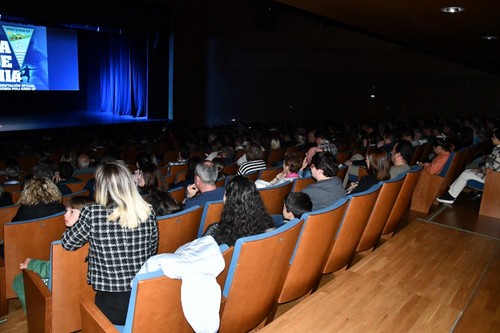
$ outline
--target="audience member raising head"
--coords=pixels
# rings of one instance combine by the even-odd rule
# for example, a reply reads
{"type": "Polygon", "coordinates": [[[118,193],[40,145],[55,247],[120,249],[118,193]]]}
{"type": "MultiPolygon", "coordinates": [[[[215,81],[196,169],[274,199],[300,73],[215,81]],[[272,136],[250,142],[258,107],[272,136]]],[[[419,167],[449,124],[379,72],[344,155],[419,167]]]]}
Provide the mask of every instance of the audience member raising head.
{"type": "Polygon", "coordinates": [[[253,182],[244,176],[234,176],[227,185],[224,197],[224,206],[220,222],[211,225],[207,229],[204,235],[212,235],[219,245],[226,244],[230,246],[234,245],[237,239],[265,232],[268,229],[274,227],[273,221],[266,211],[258,190],[253,182]]]}
{"type": "Polygon", "coordinates": [[[88,281],[96,292],[95,303],[113,324],[123,325],[126,317],[131,289],[130,283],[145,261],[151,256],[156,254],[158,243],[158,231],[156,215],[151,206],[141,197],[133,180],[128,166],[121,162],[100,163],[96,170],[96,204],[88,205],[83,208],[78,222],[63,234],[61,244],[67,250],[76,250],[88,242],[90,246],[89,250],[88,281]]]}

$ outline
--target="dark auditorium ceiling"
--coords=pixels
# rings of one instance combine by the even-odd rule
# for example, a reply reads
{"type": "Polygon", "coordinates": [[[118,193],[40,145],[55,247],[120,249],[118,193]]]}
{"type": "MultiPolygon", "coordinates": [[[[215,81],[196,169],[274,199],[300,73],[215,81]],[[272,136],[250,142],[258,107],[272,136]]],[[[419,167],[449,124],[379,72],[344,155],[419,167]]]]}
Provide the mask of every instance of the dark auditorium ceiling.
{"type": "Polygon", "coordinates": [[[356,30],[405,47],[424,52],[498,75],[500,75],[500,0],[421,0],[415,1],[393,0],[279,0],[277,1],[316,14],[327,17],[351,27],[356,30]],[[463,12],[451,14],[442,12],[441,8],[451,6],[464,8],[463,12]],[[486,36],[494,36],[497,38],[488,40],[486,36]]]}
{"type": "MultiPolygon", "coordinates": [[[[271,12],[278,12],[274,17],[279,17],[279,11],[290,11],[312,15],[326,21],[333,26],[337,25],[398,45],[401,50],[409,49],[423,52],[491,73],[500,75],[500,0],[422,0],[416,1],[400,0],[237,0],[247,4],[253,4],[262,11],[269,7],[271,12]],[[441,12],[441,8],[449,6],[464,7],[463,12],[453,14],[441,12]],[[496,36],[496,39],[486,40],[486,36],[496,36]]],[[[90,0],[77,2],[58,0],[42,0],[34,1],[28,0],[24,2],[7,2],[0,7],[0,14],[5,11],[21,15],[44,17],[51,21],[67,21],[71,19],[83,24],[98,24],[105,20],[109,26],[121,26],[133,24],[137,26],[147,26],[168,13],[168,8],[202,6],[220,6],[220,10],[224,10],[226,1],[186,0],[137,0],[132,3],[127,2],[90,0]]],[[[234,11],[235,5],[229,7],[234,11]]]]}

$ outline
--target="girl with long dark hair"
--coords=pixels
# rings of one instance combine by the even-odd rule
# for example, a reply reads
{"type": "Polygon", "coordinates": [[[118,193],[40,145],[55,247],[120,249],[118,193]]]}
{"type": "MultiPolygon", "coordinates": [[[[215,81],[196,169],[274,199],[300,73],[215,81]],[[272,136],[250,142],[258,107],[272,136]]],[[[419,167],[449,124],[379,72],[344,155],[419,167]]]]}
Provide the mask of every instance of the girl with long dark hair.
{"type": "Polygon", "coordinates": [[[267,229],[275,227],[271,217],[267,214],[261,197],[254,183],[244,176],[234,176],[226,187],[224,198],[224,207],[220,222],[210,225],[204,235],[212,235],[219,245],[226,244],[233,247],[237,239],[265,232],[267,229]]]}

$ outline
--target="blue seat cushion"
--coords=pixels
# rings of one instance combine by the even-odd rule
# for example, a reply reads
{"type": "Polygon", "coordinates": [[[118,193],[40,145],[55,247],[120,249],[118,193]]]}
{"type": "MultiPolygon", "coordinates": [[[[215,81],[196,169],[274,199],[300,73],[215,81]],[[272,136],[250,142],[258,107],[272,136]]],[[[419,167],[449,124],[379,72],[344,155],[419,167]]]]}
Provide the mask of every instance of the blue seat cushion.
{"type": "Polygon", "coordinates": [[[480,182],[476,180],[468,180],[467,183],[467,187],[480,191],[483,191],[484,189],[484,183],[480,182]]]}

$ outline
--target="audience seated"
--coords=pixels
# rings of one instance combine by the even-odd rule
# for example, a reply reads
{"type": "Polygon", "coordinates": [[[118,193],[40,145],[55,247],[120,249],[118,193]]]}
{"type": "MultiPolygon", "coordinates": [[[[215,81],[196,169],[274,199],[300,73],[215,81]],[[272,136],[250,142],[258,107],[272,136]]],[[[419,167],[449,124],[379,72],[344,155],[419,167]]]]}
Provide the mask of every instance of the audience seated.
{"type": "Polygon", "coordinates": [[[222,187],[217,188],[215,184],[218,177],[218,173],[215,165],[210,161],[199,162],[195,169],[194,183],[187,187],[186,192],[185,209],[198,205],[203,207],[207,201],[212,201],[221,200],[224,195],[224,188],[222,187]]]}
{"type": "Polygon", "coordinates": [[[188,170],[186,174],[185,179],[176,183],[169,187],[173,188],[182,187],[186,188],[190,185],[194,183],[195,168],[199,163],[204,162],[202,158],[198,156],[194,156],[189,158],[188,163],[188,170]]]}
{"type": "Polygon", "coordinates": [[[158,176],[158,166],[152,163],[142,166],[142,169],[135,173],[133,178],[138,188],[139,192],[142,196],[148,195],[152,191],[156,190],[161,189],[161,187],[158,181],[159,177],[158,176]]]}
{"type": "Polygon", "coordinates": [[[221,157],[222,149],[222,143],[220,139],[216,138],[212,140],[210,144],[211,146],[209,150],[205,159],[206,160],[211,161],[215,158],[217,157],[221,157]]]}
{"type": "Polygon", "coordinates": [[[409,162],[410,162],[413,156],[413,147],[410,141],[404,140],[399,140],[394,146],[391,153],[391,157],[392,165],[389,170],[390,178],[393,179],[397,177],[397,176],[410,170],[409,162]]]}
{"type": "Polygon", "coordinates": [[[83,207],[78,221],[73,227],[66,230],[61,239],[61,244],[65,250],[74,251],[89,243],[89,257],[87,281],[96,292],[95,304],[113,324],[122,326],[125,322],[131,291],[131,281],[146,260],[157,252],[158,244],[158,228],[156,214],[148,203],[140,196],[132,179],[130,169],[122,162],[108,162],[99,164],[96,170],[96,203],[83,207]]]}
{"type": "Polygon", "coordinates": [[[74,171],[73,175],[76,176],[80,174],[84,174],[93,173],[95,172],[95,167],[91,166],[91,160],[89,155],[85,153],[82,153],[78,155],[77,162],[77,167],[74,171]]]}
{"type": "MultiPolygon", "coordinates": [[[[51,181],[52,182],[56,181],[56,176],[54,171],[50,165],[46,164],[39,164],[33,168],[33,177],[36,178],[46,178],[46,179],[51,181]]],[[[57,187],[62,195],[67,195],[72,193],[71,189],[68,186],[64,184],[56,184],[57,187]]]]}
{"type": "MultiPolygon", "coordinates": [[[[119,129],[86,131],[70,137],[76,142],[66,142],[62,150],[56,133],[45,134],[41,137],[33,137],[30,143],[9,143],[5,145],[6,183],[22,181],[18,179],[9,179],[10,169],[15,175],[20,172],[19,167],[14,167],[17,157],[21,157],[25,160],[30,158],[51,164],[52,171],[57,169],[53,159],[64,151],[61,161],[74,162],[74,152],[83,152],[78,155],[75,175],[95,170],[89,154],[93,151],[91,147],[99,147],[99,157],[116,152],[117,159],[122,159],[120,152],[126,151],[128,145],[132,144],[145,151],[145,141],[150,147],[149,152],[155,151],[158,157],[166,150],[179,150],[179,157],[177,163],[186,163],[191,151],[202,151],[209,146],[207,138],[211,135],[210,148],[215,138],[222,144],[218,154],[226,162],[233,161],[234,152],[244,149],[255,143],[263,151],[263,147],[271,148],[271,142],[273,138],[279,139],[282,146],[285,135],[295,138],[295,142],[288,142],[286,146],[297,146],[304,150],[307,144],[319,150],[318,146],[324,146],[324,150],[333,150],[333,137],[338,142],[343,144],[356,141],[364,141],[364,145],[368,147],[378,144],[384,133],[386,139],[392,135],[408,141],[415,145],[435,140],[439,140],[443,133],[453,140],[455,147],[461,147],[471,142],[478,143],[489,138],[491,131],[495,126],[496,119],[480,116],[474,116],[469,118],[443,119],[435,118],[428,120],[422,118],[390,120],[379,120],[375,122],[354,122],[343,124],[304,122],[296,125],[285,123],[264,124],[260,123],[230,125],[190,131],[186,128],[179,129],[169,128],[166,133],[162,131],[150,131],[137,135],[135,130],[127,130],[128,139],[123,143],[123,134],[119,129]],[[304,142],[307,136],[308,143],[304,142]]],[[[401,144],[396,144],[394,150],[397,154],[391,155],[392,164],[390,171],[392,178],[406,170],[408,161],[401,144]]],[[[194,166],[198,163],[194,163],[186,179],[170,187],[186,187],[194,181],[194,166]]],[[[303,177],[308,177],[310,160],[316,151],[308,152],[300,172],[303,177]]],[[[480,157],[483,152],[489,153],[489,148],[481,147],[470,166],[480,167],[485,160],[480,157]]],[[[421,159],[424,162],[429,162],[427,169],[432,172],[431,167],[438,166],[439,159],[446,160],[444,155],[431,162],[421,159]]],[[[89,181],[85,188],[93,195],[93,181],[89,181]]],[[[58,184],[62,194],[69,194],[70,190],[61,186],[64,181],[58,184]]],[[[349,168],[348,174],[357,176],[357,172],[349,168]]],[[[364,156],[360,155],[359,163],[364,164],[364,156]]],[[[22,170],[30,170],[31,166],[22,170]]],[[[350,160],[355,160],[355,154],[350,160]]]]}
{"type": "Polygon", "coordinates": [[[323,150],[322,149],[315,146],[313,146],[308,149],[303,160],[302,165],[299,171],[298,170],[299,177],[304,178],[312,177],[311,176],[311,171],[310,166],[312,157],[318,152],[322,152],[323,150]]]}
{"type": "Polygon", "coordinates": [[[340,199],[346,197],[345,191],[342,185],[342,181],[337,177],[335,176],[337,172],[337,166],[335,162],[335,158],[331,152],[318,152],[312,157],[310,165],[312,176],[317,181],[309,185],[301,191],[309,195],[313,204],[313,210],[319,210],[325,208],[340,199]]]}
{"type": "Polygon", "coordinates": [[[244,237],[262,233],[269,229],[274,228],[272,218],[267,214],[262,200],[254,183],[246,177],[237,175],[231,179],[226,188],[224,198],[224,207],[220,221],[209,226],[203,236],[211,235],[219,245],[226,244],[229,246],[233,246],[238,238],[244,237]]]}
{"type": "Polygon", "coordinates": [[[178,153],[177,160],[175,161],[168,162],[167,167],[167,173],[170,173],[170,167],[174,165],[183,165],[187,164],[191,153],[191,148],[187,145],[185,144],[180,146],[178,153]]]}
{"type": "Polygon", "coordinates": [[[478,169],[465,169],[451,185],[448,191],[436,200],[441,203],[453,204],[460,193],[466,186],[468,180],[474,180],[484,184],[485,178],[486,170],[489,169],[500,173],[500,128],[495,128],[491,139],[494,146],[492,153],[491,153],[483,166],[478,169]]]}
{"type": "Polygon", "coordinates": [[[227,176],[223,171],[225,165],[224,160],[224,159],[220,157],[217,157],[212,160],[217,170],[218,174],[218,178],[224,177],[227,176]]]}
{"type": "Polygon", "coordinates": [[[246,161],[241,164],[238,170],[237,175],[242,175],[250,173],[256,171],[264,169],[267,167],[266,163],[263,159],[263,151],[261,145],[254,142],[248,144],[245,150],[246,161]]]}
{"type": "Polygon", "coordinates": [[[227,165],[235,162],[234,159],[235,154],[235,150],[232,146],[228,145],[224,145],[221,150],[220,156],[222,159],[224,163],[224,165],[227,165]]]}
{"type": "Polygon", "coordinates": [[[272,215],[273,221],[276,227],[278,227],[285,223],[290,221],[296,218],[300,218],[304,213],[312,211],[313,204],[310,198],[306,193],[302,192],[291,192],[285,195],[282,215],[272,215]]]}
{"type": "Polygon", "coordinates": [[[72,149],[70,149],[63,153],[59,161],[59,163],[64,162],[69,162],[73,168],[79,167],[78,166],[77,157],[75,151],[72,149]]]}
{"type": "Polygon", "coordinates": [[[389,168],[389,164],[388,155],[385,149],[381,148],[369,148],[366,154],[366,161],[368,174],[355,183],[352,183],[349,189],[345,190],[347,194],[352,194],[362,192],[367,190],[377,183],[381,181],[388,180],[390,177],[389,168]]]}
{"type": "Polygon", "coordinates": [[[444,166],[450,155],[450,148],[448,143],[445,139],[441,138],[436,138],[433,142],[433,149],[435,155],[431,162],[417,162],[418,165],[423,167],[423,170],[431,174],[437,174],[441,171],[444,166]]]}
{"type": "Polygon", "coordinates": [[[74,169],[70,162],[66,161],[62,161],[64,162],[59,162],[58,167],[58,173],[55,174],[56,183],[59,187],[60,184],[66,184],[70,183],[81,182],[81,179],[75,178],[77,177],[73,177],[74,169]]]}
{"type": "Polygon", "coordinates": [[[149,192],[147,196],[145,197],[145,201],[151,204],[157,216],[162,216],[172,214],[183,210],[183,205],[173,198],[171,194],[165,191],[158,190],[154,190],[149,192]]]}
{"type": "Polygon", "coordinates": [[[387,153],[388,154],[390,154],[396,142],[396,139],[394,133],[390,130],[385,130],[383,134],[383,138],[379,143],[378,141],[377,147],[384,149],[387,153]]]}
{"type": "Polygon", "coordinates": [[[318,148],[322,149],[323,151],[327,151],[333,154],[334,158],[336,156],[337,152],[337,148],[335,144],[330,142],[327,138],[326,132],[321,129],[317,129],[314,133],[315,142],[316,142],[318,148]]]}
{"type": "Polygon", "coordinates": [[[61,203],[62,195],[58,188],[54,182],[44,177],[34,178],[27,181],[22,192],[18,203],[20,204],[19,208],[12,221],[17,221],[30,220],[55,214],[64,211],[66,207],[61,203]]]}
{"type": "Polygon", "coordinates": [[[4,181],[4,185],[14,185],[21,184],[21,178],[20,180],[21,174],[20,169],[18,165],[14,164],[8,164],[5,171],[6,180],[4,181]]]}
{"type": "MultiPolygon", "coordinates": [[[[70,198],[66,206],[66,212],[64,216],[64,220],[66,227],[71,228],[78,220],[81,209],[86,205],[94,202],[89,198],[84,196],[75,196],[70,198]]],[[[40,275],[45,284],[47,284],[50,277],[50,262],[48,261],[31,258],[27,258],[24,262],[20,264],[20,270],[28,269],[33,271],[40,275]]],[[[19,273],[13,280],[12,288],[18,297],[26,314],[26,307],[23,277],[22,273],[19,273]]]]}
{"type": "Polygon", "coordinates": [[[139,152],[136,157],[136,169],[132,177],[134,181],[139,188],[141,195],[145,195],[152,189],[160,188],[164,188],[161,171],[159,169],[156,163],[156,159],[152,160],[152,155],[145,152],[139,152]]]}
{"type": "MultiPolygon", "coordinates": [[[[89,196],[90,198],[94,198],[95,188],[95,178],[92,178],[88,180],[83,189],[89,191],[89,196]]],[[[106,155],[105,157],[104,155],[100,161],[100,163],[104,163],[109,162],[116,161],[116,158],[112,155],[106,155]]]]}
{"type": "Polygon", "coordinates": [[[285,153],[283,167],[283,171],[277,174],[275,178],[268,182],[259,179],[255,181],[257,187],[261,188],[269,186],[274,186],[282,184],[288,181],[290,182],[299,177],[299,170],[302,165],[302,161],[300,157],[297,153],[291,152],[293,153],[285,153]]]}
{"type": "Polygon", "coordinates": [[[13,202],[11,193],[10,193],[3,188],[4,187],[0,185],[0,207],[9,206],[14,204],[13,202]]]}

